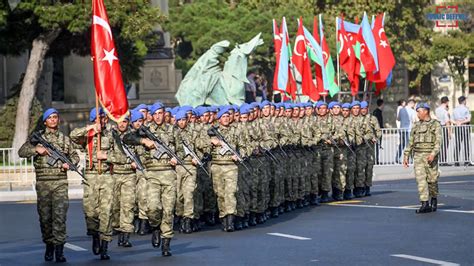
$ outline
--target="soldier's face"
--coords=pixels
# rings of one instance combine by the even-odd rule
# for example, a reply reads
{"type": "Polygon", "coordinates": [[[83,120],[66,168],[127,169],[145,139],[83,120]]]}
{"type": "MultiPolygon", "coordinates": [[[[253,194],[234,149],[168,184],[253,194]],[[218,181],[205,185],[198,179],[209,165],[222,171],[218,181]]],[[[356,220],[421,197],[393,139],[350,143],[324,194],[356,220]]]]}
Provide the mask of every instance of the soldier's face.
{"type": "Polygon", "coordinates": [[[299,117],[299,108],[294,108],[292,113],[292,117],[299,117]]]}
{"type": "Polygon", "coordinates": [[[54,113],[53,113],[45,120],[44,125],[48,128],[53,129],[57,129],[58,127],[59,122],[59,118],[58,114],[54,113]]]}
{"type": "Polygon", "coordinates": [[[285,116],[289,118],[293,117],[292,116],[293,110],[292,109],[289,109],[285,110],[285,116]]]}
{"type": "Polygon", "coordinates": [[[355,106],[351,108],[351,112],[354,116],[358,116],[360,112],[360,106],[355,106]]]}
{"type": "Polygon", "coordinates": [[[147,117],[149,112],[148,111],[147,109],[141,109],[139,111],[144,115],[142,116],[147,117]]]}
{"type": "Polygon", "coordinates": [[[132,123],[132,127],[135,129],[139,129],[143,123],[145,121],[142,119],[138,119],[138,120],[132,123]]]}
{"type": "Polygon", "coordinates": [[[341,107],[339,106],[334,106],[332,109],[333,116],[334,115],[339,115],[341,112],[341,107]]]}
{"type": "Polygon", "coordinates": [[[416,110],[418,118],[420,119],[418,120],[425,120],[429,115],[429,114],[428,110],[427,110],[423,108],[418,108],[420,109],[416,110]]]}
{"type": "Polygon", "coordinates": [[[153,116],[149,113],[151,112],[147,112],[146,119],[146,121],[150,122],[153,120],[153,116]]]}
{"type": "Polygon", "coordinates": [[[204,123],[208,123],[210,119],[210,113],[208,112],[204,113],[200,118],[201,122],[204,123]]]}
{"type": "Polygon", "coordinates": [[[275,110],[276,112],[275,106],[272,105],[271,108],[271,116],[274,116],[275,114],[275,110]]]}
{"type": "Polygon", "coordinates": [[[312,114],[312,107],[308,107],[310,108],[305,108],[305,115],[307,116],[311,116],[312,114]]]}
{"type": "Polygon", "coordinates": [[[178,127],[182,129],[186,128],[187,124],[187,119],[185,118],[181,119],[180,118],[177,122],[178,127]]]}
{"type": "Polygon", "coordinates": [[[348,117],[350,114],[350,109],[343,109],[342,112],[343,117],[348,117]]]}
{"type": "Polygon", "coordinates": [[[234,112],[233,111],[229,111],[229,123],[232,123],[234,120],[234,112]]]}
{"type": "Polygon", "coordinates": [[[361,115],[365,115],[364,116],[368,113],[368,108],[364,108],[360,109],[360,111],[361,115]]]}
{"type": "Polygon", "coordinates": [[[327,114],[328,110],[326,105],[321,105],[323,106],[319,107],[318,112],[319,115],[321,116],[325,116],[327,114]]]}
{"type": "Polygon", "coordinates": [[[249,119],[249,115],[247,114],[241,114],[240,117],[240,121],[243,122],[247,122],[249,119]]]}
{"type": "Polygon", "coordinates": [[[262,110],[263,116],[268,117],[270,114],[271,109],[269,105],[266,105],[262,110]]]}
{"type": "Polygon", "coordinates": [[[156,124],[159,125],[163,124],[164,120],[164,110],[162,109],[160,109],[156,111],[153,115],[153,119],[156,124]]]}
{"type": "Polygon", "coordinates": [[[224,126],[228,126],[230,123],[230,115],[228,114],[223,114],[219,120],[219,123],[224,126]]]}
{"type": "Polygon", "coordinates": [[[280,108],[278,113],[278,117],[281,117],[285,115],[285,109],[284,108],[280,108]]]}
{"type": "Polygon", "coordinates": [[[190,119],[189,120],[190,123],[195,123],[197,119],[196,115],[192,115],[190,119]]]}
{"type": "Polygon", "coordinates": [[[301,118],[304,117],[305,113],[305,110],[304,109],[300,109],[299,113],[299,117],[301,118]]]}
{"type": "Polygon", "coordinates": [[[171,114],[169,112],[165,112],[164,117],[165,122],[168,123],[169,123],[171,118],[171,114]]]}
{"type": "Polygon", "coordinates": [[[127,131],[129,125],[129,121],[125,119],[126,120],[124,120],[117,124],[118,129],[120,132],[124,132],[127,131]]]}
{"type": "Polygon", "coordinates": [[[240,116],[241,116],[239,112],[235,112],[237,113],[234,113],[234,119],[232,120],[236,121],[240,121],[240,116]]]}
{"type": "Polygon", "coordinates": [[[174,125],[176,123],[176,119],[173,117],[171,117],[170,122],[171,125],[174,125]]]}

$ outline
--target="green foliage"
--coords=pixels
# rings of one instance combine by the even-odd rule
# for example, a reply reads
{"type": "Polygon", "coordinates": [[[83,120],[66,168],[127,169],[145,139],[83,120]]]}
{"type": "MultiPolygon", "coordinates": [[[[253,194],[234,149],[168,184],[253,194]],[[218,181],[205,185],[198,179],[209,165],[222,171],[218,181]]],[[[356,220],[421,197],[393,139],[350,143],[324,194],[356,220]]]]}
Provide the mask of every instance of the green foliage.
{"type": "MultiPolygon", "coordinates": [[[[32,41],[42,33],[60,29],[61,33],[52,44],[47,56],[66,56],[73,52],[82,56],[90,54],[91,1],[60,1],[38,0],[22,0],[14,10],[9,10],[7,1],[3,0],[0,4],[0,54],[8,54],[17,55],[31,48],[32,41]],[[1,22],[5,20],[3,28],[1,22]],[[6,17],[1,15],[6,13],[6,17]]],[[[159,8],[150,6],[150,1],[142,0],[132,0],[126,1],[110,0],[105,2],[118,51],[121,63],[124,79],[128,81],[138,80],[140,76],[140,68],[143,64],[143,58],[148,48],[156,39],[149,37],[155,27],[166,18],[161,14],[159,8]]]]}
{"type": "MultiPolygon", "coordinates": [[[[313,17],[322,14],[326,38],[335,60],[336,49],[335,44],[335,17],[344,14],[346,20],[353,22],[357,16],[361,21],[364,10],[370,16],[385,12],[385,29],[396,58],[398,62],[403,61],[409,70],[416,71],[416,78],[409,83],[412,88],[421,85],[421,78],[432,70],[433,61],[430,55],[431,37],[433,33],[431,25],[426,21],[425,16],[426,9],[430,4],[430,0],[410,1],[390,1],[340,0],[336,1],[324,0],[244,0],[237,1],[203,0],[181,4],[182,1],[170,3],[170,12],[169,19],[165,25],[165,29],[170,32],[175,40],[177,53],[180,59],[190,62],[196,59],[214,43],[224,39],[231,41],[231,43],[247,41],[257,33],[262,32],[265,45],[259,47],[253,55],[249,63],[264,72],[271,78],[274,65],[272,30],[272,19],[276,18],[279,25],[283,16],[287,18],[288,30],[292,40],[297,30],[296,19],[302,16],[305,26],[312,32],[313,17]],[[188,46],[184,50],[183,45],[188,46]]],[[[179,59],[180,65],[184,64],[179,59]]]]}

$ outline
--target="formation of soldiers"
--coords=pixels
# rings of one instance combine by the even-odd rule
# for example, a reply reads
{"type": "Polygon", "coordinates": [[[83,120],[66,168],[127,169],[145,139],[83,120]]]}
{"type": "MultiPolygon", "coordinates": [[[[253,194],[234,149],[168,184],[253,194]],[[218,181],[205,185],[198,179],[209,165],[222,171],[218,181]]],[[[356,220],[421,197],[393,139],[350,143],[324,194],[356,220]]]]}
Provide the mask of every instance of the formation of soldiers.
{"type": "MultiPolygon", "coordinates": [[[[84,167],[85,179],[83,205],[88,235],[92,236],[92,252],[104,260],[109,259],[108,245],[113,238],[114,231],[118,233],[118,246],[131,247],[130,236],[137,226],[140,234],[146,234],[149,226],[153,248],[161,247],[162,256],[171,256],[170,242],[174,235],[174,226],[182,233],[191,233],[199,230],[204,223],[211,226],[220,222],[224,231],[231,232],[264,223],[268,219],[296,209],[331,201],[347,200],[357,197],[369,196],[373,173],[375,145],[381,136],[381,131],[375,117],[369,114],[367,102],[337,103],[273,103],[266,101],[259,103],[213,107],[183,107],[167,108],[159,102],[149,106],[142,104],[133,109],[124,121],[111,125],[102,109],[90,111],[90,125],[74,129],[68,138],[58,131],[59,116],[57,110],[49,109],[42,115],[46,128],[41,135],[76,164],[79,160],[76,148],[85,154],[86,162],[84,167]]],[[[51,152],[28,140],[18,153],[23,157],[35,156],[38,196],[42,193],[53,199],[44,202],[38,197],[38,204],[43,240],[46,244],[45,260],[50,262],[56,254],[56,261],[65,261],[63,249],[66,238],[65,223],[67,208],[67,185],[66,172],[71,166],[60,161],[52,162],[46,161],[51,152]]]]}

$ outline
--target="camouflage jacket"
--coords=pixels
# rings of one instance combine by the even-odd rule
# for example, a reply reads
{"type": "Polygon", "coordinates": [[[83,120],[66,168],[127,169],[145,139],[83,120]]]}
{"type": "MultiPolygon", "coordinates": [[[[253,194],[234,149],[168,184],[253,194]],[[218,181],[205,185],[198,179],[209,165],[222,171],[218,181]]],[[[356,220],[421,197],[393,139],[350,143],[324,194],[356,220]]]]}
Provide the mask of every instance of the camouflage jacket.
{"type": "Polygon", "coordinates": [[[426,152],[431,154],[435,156],[439,153],[440,149],[441,141],[441,125],[437,120],[431,119],[428,121],[419,121],[415,122],[410,134],[409,142],[404,152],[404,156],[406,157],[410,156],[412,152],[426,152]]]}
{"type": "MultiPolygon", "coordinates": [[[[225,139],[230,146],[234,149],[239,150],[238,142],[239,142],[239,134],[234,127],[226,127],[219,125],[217,129],[225,139]]],[[[212,162],[218,164],[229,164],[233,163],[232,156],[234,155],[232,152],[228,151],[222,154],[223,150],[222,151],[223,146],[216,146],[212,145],[211,153],[212,157],[212,162]]]]}

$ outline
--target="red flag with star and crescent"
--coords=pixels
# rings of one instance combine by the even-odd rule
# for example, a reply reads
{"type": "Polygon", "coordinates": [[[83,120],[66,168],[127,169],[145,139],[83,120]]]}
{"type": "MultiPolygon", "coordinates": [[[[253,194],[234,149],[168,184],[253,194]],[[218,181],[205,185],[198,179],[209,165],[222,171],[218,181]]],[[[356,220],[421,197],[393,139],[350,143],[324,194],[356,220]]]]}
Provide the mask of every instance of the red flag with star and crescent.
{"type": "Polygon", "coordinates": [[[128,102],[124,85],[116,49],[115,47],[111,29],[103,0],[92,0],[92,21],[91,54],[93,62],[94,72],[94,78],[96,93],[100,103],[107,115],[114,121],[119,122],[123,120],[128,115],[128,102]]]}

